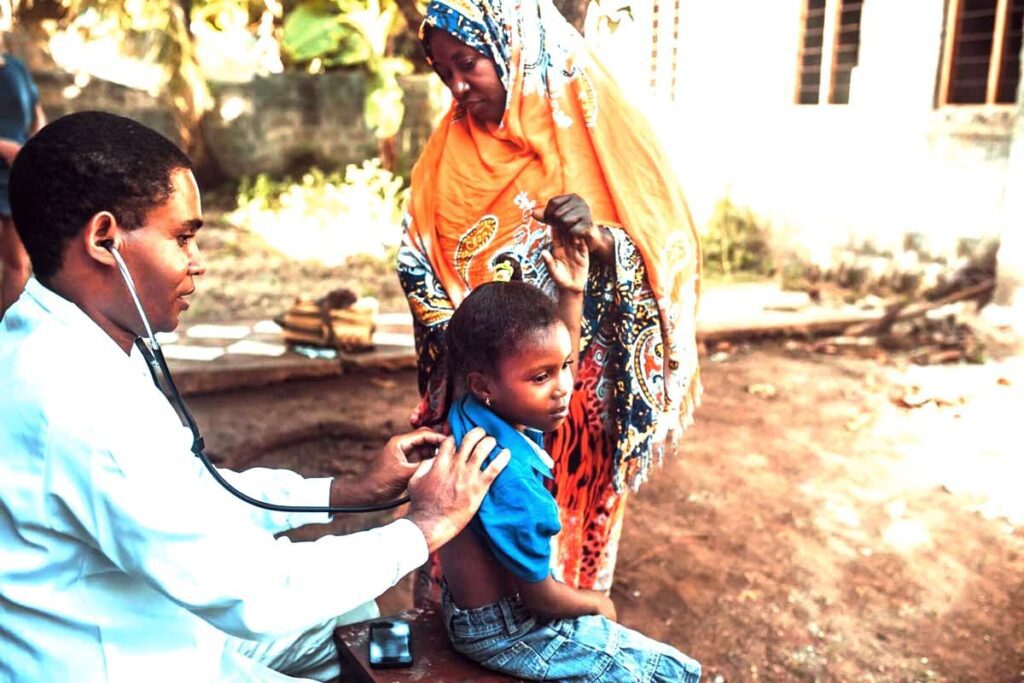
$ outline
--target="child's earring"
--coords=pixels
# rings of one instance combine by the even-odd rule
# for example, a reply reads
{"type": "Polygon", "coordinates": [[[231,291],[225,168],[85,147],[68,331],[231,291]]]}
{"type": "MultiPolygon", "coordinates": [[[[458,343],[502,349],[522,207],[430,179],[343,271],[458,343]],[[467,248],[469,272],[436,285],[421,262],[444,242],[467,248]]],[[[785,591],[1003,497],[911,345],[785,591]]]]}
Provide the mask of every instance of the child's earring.
{"type": "Polygon", "coordinates": [[[491,400],[492,399],[488,396],[484,398],[484,403],[486,407],[490,408],[492,404],[491,400]]]}

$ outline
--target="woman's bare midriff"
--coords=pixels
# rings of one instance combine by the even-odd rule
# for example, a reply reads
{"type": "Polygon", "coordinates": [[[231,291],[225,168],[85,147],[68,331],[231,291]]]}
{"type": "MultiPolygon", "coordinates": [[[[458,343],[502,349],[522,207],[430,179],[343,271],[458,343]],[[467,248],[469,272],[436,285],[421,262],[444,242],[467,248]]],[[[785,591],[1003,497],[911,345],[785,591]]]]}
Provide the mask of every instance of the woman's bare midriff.
{"type": "Polygon", "coordinates": [[[505,597],[513,596],[518,592],[515,583],[511,576],[480,543],[467,527],[459,535],[440,550],[443,572],[455,604],[462,609],[470,609],[492,604],[505,597]]]}

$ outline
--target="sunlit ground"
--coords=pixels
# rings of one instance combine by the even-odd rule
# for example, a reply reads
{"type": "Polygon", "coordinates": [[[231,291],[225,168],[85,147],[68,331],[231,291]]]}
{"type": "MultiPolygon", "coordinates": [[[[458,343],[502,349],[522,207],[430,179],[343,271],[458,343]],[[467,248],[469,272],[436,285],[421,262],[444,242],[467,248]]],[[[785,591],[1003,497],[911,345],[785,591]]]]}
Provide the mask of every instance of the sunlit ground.
{"type": "MultiPolygon", "coordinates": [[[[891,463],[890,482],[879,482],[879,486],[887,485],[908,490],[942,488],[974,498],[977,511],[986,518],[1001,519],[1016,527],[1024,526],[1024,443],[1021,438],[1024,415],[1024,356],[1002,361],[992,361],[983,366],[910,366],[901,380],[904,386],[913,391],[911,402],[921,402],[921,407],[909,409],[887,404],[872,429],[881,434],[904,434],[906,422],[912,422],[914,438],[903,441],[901,460],[891,463]]],[[[887,540],[897,547],[927,542],[928,528],[894,515],[893,524],[887,532],[887,540]]]]}

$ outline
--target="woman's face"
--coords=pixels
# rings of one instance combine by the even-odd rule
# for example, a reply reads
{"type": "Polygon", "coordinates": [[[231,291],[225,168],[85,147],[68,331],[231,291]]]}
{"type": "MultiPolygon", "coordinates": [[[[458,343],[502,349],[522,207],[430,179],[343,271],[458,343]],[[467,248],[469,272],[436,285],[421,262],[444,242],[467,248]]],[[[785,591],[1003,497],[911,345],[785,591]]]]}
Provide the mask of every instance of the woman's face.
{"type": "Polygon", "coordinates": [[[443,31],[434,29],[428,31],[427,40],[433,68],[452,93],[456,100],[477,123],[499,124],[504,116],[506,100],[506,93],[495,64],[491,59],[443,31]]]}

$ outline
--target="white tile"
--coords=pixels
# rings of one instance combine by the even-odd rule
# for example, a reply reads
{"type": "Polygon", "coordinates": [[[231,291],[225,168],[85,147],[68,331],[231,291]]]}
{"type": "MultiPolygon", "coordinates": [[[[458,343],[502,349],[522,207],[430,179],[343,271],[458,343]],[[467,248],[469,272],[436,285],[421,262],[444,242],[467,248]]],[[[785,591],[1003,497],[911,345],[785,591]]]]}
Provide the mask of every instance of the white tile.
{"type": "Polygon", "coordinates": [[[207,361],[211,361],[223,356],[225,352],[223,348],[212,346],[172,345],[162,347],[165,357],[169,359],[184,360],[207,361]]]}
{"type": "Polygon", "coordinates": [[[238,354],[277,357],[284,354],[287,349],[283,344],[275,344],[262,342],[251,340],[242,340],[232,344],[226,348],[226,352],[233,354],[238,354]]]}
{"type": "Polygon", "coordinates": [[[411,313],[380,313],[375,316],[375,322],[379,325],[412,325],[413,321],[411,313]]]}
{"type": "Polygon", "coordinates": [[[187,329],[185,333],[187,337],[197,339],[241,339],[250,334],[252,327],[245,325],[228,325],[198,324],[187,329]]]}
{"type": "Polygon", "coordinates": [[[254,333],[267,334],[277,334],[282,331],[280,326],[272,320],[261,320],[253,325],[252,329],[254,333]]]}
{"type": "Polygon", "coordinates": [[[412,348],[416,345],[413,334],[394,333],[378,332],[373,334],[372,339],[373,343],[377,345],[382,345],[406,347],[412,348]]]}

